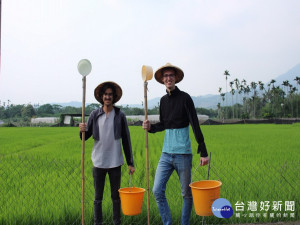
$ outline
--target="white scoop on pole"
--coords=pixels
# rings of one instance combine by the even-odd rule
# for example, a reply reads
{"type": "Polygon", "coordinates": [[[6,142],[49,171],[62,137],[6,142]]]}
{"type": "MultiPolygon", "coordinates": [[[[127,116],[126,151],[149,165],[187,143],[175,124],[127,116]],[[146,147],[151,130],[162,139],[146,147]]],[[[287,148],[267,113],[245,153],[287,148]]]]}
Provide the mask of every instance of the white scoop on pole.
{"type": "MultiPolygon", "coordinates": [[[[86,85],[86,76],[91,72],[92,66],[89,60],[85,59],[81,59],[83,60],[80,60],[77,67],[79,72],[82,76],[82,86],[83,90],[82,107],[82,123],[85,123],[85,105],[86,85]]],[[[82,225],[84,225],[84,178],[85,180],[84,171],[84,164],[85,144],[85,132],[82,132],[82,159],[81,157],[82,165],[82,171],[81,169],[82,175],[82,225]]]]}
{"type": "MultiPolygon", "coordinates": [[[[148,83],[147,81],[152,79],[153,75],[153,71],[152,67],[144,65],[142,67],[142,78],[144,82],[144,102],[145,120],[149,119],[148,118],[147,107],[147,87],[148,83]]],[[[149,187],[149,162],[148,143],[148,132],[149,131],[145,130],[145,138],[146,156],[146,168],[147,176],[146,174],[147,180],[147,217],[148,225],[150,225],[150,206],[149,187]]]]}

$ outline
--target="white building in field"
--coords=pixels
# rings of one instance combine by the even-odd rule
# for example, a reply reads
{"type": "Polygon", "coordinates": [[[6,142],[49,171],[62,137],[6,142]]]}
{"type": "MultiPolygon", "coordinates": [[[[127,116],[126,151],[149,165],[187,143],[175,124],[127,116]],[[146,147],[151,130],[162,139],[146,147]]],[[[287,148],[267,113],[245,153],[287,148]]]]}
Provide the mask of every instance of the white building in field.
{"type": "Polygon", "coordinates": [[[43,117],[39,118],[31,118],[31,124],[34,125],[43,123],[48,124],[55,124],[59,123],[59,118],[57,117],[43,117]]]}

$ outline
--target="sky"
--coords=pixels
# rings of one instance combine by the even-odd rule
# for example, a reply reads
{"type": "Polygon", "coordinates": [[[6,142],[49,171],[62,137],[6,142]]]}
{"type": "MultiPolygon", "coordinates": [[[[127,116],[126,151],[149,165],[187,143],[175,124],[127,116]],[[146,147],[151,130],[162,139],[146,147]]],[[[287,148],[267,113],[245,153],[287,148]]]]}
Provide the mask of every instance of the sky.
{"type": "MultiPolygon", "coordinates": [[[[78,62],[82,59],[88,59],[92,65],[92,71],[86,78],[86,103],[97,103],[94,97],[94,90],[97,85],[105,81],[114,81],[122,87],[123,95],[118,104],[141,104],[144,99],[144,86],[141,74],[142,65],[152,66],[154,72],[168,62],[181,68],[184,72],[184,79],[176,86],[194,96],[201,96],[209,94],[218,94],[219,86],[226,90],[224,71],[228,70],[231,76],[227,80],[244,79],[248,82],[257,81],[268,82],[300,63],[300,12],[300,0],[166,0],[162,1],[136,0],[2,0],[0,98],[1,104],[9,100],[10,104],[33,104],[62,103],[74,101],[83,101],[82,78],[77,69],[78,62]]],[[[165,95],[165,87],[153,78],[148,83],[148,100],[165,95]]]]}

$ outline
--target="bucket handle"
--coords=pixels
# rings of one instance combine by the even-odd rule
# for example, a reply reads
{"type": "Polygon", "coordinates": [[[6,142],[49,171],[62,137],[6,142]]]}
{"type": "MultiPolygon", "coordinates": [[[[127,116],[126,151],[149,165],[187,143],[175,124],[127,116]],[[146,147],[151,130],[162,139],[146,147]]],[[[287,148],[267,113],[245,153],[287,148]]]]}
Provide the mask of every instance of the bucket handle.
{"type": "Polygon", "coordinates": [[[132,187],[134,187],[134,180],[133,175],[134,174],[130,173],[129,186],[128,185],[129,189],[129,193],[131,190],[131,184],[132,182],[132,187]]]}
{"type": "MultiPolygon", "coordinates": [[[[209,174],[211,166],[211,151],[209,154],[208,168],[207,175],[207,179],[205,180],[209,180],[209,174]]],[[[194,172],[193,173],[192,177],[191,177],[191,182],[192,184],[192,179],[193,176],[194,178],[195,173],[198,169],[201,164],[199,163],[194,172]]]]}

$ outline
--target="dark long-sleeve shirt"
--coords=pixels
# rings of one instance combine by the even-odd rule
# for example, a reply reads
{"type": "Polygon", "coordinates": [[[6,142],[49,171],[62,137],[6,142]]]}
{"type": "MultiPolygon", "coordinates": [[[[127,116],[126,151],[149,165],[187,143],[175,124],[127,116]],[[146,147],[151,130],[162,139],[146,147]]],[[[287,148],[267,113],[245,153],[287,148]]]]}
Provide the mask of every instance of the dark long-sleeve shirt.
{"type": "Polygon", "coordinates": [[[151,125],[150,133],[153,133],[165,130],[166,129],[175,129],[187,127],[190,123],[191,124],[195,138],[198,144],[198,148],[197,153],[201,153],[201,156],[204,157],[208,156],[204,139],[199,123],[197,115],[194,104],[189,94],[182,91],[177,87],[170,93],[172,94],[168,93],[161,98],[160,103],[160,122],[151,125]]]}

